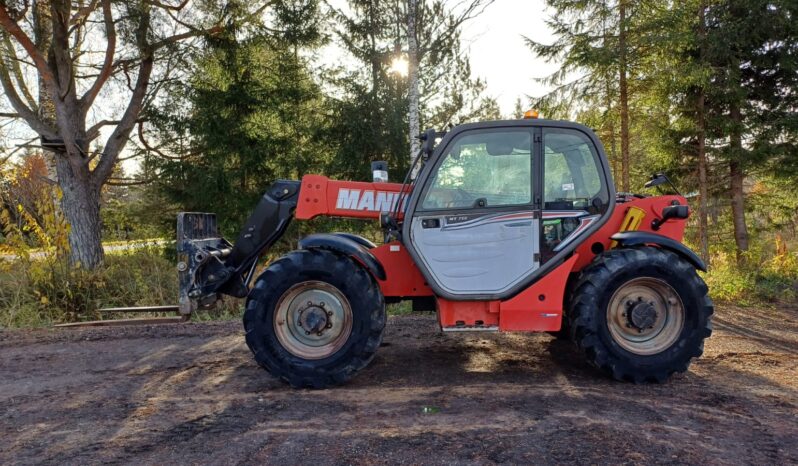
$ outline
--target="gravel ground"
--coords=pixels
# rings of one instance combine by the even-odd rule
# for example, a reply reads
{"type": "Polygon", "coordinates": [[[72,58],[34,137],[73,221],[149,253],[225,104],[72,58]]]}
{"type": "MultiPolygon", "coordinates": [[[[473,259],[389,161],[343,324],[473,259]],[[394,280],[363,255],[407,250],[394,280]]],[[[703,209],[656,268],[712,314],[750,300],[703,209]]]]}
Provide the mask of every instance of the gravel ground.
{"type": "Polygon", "coordinates": [[[636,385],[614,382],[585,365],[570,343],[557,341],[544,334],[439,334],[434,315],[391,317],[383,345],[373,363],[347,386],[323,391],[292,390],[258,367],[246,347],[239,321],[120,328],[0,331],[0,464],[71,464],[104,463],[171,464],[365,464],[386,463],[463,464],[508,463],[512,464],[611,463],[798,464],[798,308],[784,306],[774,309],[746,309],[727,306],[716,309],[715,334],[707,341],[705,353],[687,372],[661,385],[636,385]]]}

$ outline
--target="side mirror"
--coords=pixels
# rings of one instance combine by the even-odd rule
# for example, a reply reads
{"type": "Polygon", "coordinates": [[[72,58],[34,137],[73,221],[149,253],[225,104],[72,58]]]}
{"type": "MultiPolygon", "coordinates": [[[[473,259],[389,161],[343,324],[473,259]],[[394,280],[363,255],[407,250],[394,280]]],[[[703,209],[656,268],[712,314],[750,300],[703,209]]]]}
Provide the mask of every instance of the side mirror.
{"type": "Polygon", "coordinates": [[[663,173],[657,173],[652,175],[650,180],[645,183],[644,187],[649,188],[658,186],[662,185],[666,183],[670,185],[673,190],[676,194],[680,195],[679,191],[671,180],[663,173]]]}
{"type": "Polygon", "coordinates": [[[388,166],[386,161],[375,161],[371,163],[371,168],[373,175],[373,182],[378,183],[388,183],[388,166]]]}
{"type": "Polygon", "coordinates": [[[647,188],[655,187],[669,182],[670,181],[664,173],[659,173],[652,175],[650,180],[645,183],[644,187],[647,188]]]}
{"type": "Polygon", "coordinates": [[[419,137],[422,142],[422,148],[421,146],[422,153],[425,159],[430,157],[434,150],[437,134],[437,132],[433,129],[428,129],[419,137]]]}
{"type": "Polygon", "coordinates": [[[663,207],[661,219],[654,219],[651,224],[653,230],[657,231],[666,221],[673,218],[684,219],[688,218],[690,213],[688,205],[672,205],[664,208],[663,207]]]}

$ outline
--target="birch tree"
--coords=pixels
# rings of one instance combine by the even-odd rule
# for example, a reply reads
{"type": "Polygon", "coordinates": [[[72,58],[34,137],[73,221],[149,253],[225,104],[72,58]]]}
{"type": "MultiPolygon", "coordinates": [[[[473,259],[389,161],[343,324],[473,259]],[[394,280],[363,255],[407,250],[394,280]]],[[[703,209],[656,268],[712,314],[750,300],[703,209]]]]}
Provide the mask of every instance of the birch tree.
{"type": "Polygon", "coordinates": [[[348,0],[346,9],[332,9],[336,21],[338,41],[349,54],[363,64],[363,68],[346,71],[330,80],[348,95],[338,103],[336,117],[344,155],[340,160],[347,170],[359,169],[361,160],[352,158],[353,152],[366,160],[387,160],[400,169],[409,165],[419,148],[418,136],[424,125],[443,126],[469,119],[499,115],[495,100],[484,97],[485,83],[472,75],[468,59],[461,46],[460,37],[462,26],[482,13],[494,0],[469,0],[461,2],[434,0],[348,0]],[[403,58],[407,60],[406,73],[391,74],[390,63],[403,58]]]}

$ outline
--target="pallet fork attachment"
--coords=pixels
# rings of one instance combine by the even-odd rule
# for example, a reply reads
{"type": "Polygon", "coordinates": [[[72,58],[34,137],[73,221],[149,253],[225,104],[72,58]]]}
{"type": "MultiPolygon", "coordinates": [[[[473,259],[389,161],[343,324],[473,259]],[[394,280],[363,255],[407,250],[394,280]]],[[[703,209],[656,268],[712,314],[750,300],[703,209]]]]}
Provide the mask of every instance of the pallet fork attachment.
{"type": "Polygon", "coordinates": [[[177,226],[178,275],[179,279],[179,313],[189,315],[197,309],[213,306],[221,293],[240,298],[246,297],[249,291],[248,286],[254,274],[259,257],[283,235],[293,217],[301,184],[297,181],[280,180],[274,183],[262,197],[243,227],[235,243],[231,244],[219,234],[215,214],[205,213],[182,213],[178,215],[177,226]]]}
{"type": "MultiPolygon", "coordinates": [[[[120,319],[111,319],[58,324],[53,326],[60,328],[85,327],[114,326],[125,325],[145,325],[169,323],[178,323],[187,321],[190,316],[186,315],[180,315],[172,317],[151,317],[120,319]]],[[[150,313],[177,312],[180,307],[173,305],[165,306],[152,306],[130,307],[106,308],[98,310],[102,314],[125,313],[150,313]]]]}
{"type": "Polygon", "coordinates": [[[177,265],[179,292],[177,305],[115,308],[100,309],[101,313],[177,312],[177,317],[150,317],[133,319],[104,320],[63,324],[57,327],[68,327],[176,323],[188,321],[192,313],[198,309],[211,307],[218,301],[220,293],[240,298],[247,296],[259,257],[283,235],[294,214],[301,185],[299,181],[280,180],[272,184],[263,196],[245,224],[235,243],[232,244],[220,235],[215,213],[179,212],[177,219],[177,265]]]}

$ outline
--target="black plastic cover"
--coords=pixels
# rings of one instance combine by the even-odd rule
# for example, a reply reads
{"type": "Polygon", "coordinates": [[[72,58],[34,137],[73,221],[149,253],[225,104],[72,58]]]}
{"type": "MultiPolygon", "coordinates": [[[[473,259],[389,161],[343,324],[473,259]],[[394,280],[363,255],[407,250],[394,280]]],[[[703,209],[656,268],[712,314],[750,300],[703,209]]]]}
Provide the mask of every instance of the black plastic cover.
{"type": "Polygon", "coordinates": [[[706,272],[707,270],[706,266],[699,256],[683,244],[677,241],[665,236],[647,232],[633,231],[614,233],[610,238],[615,241],[622,247],[630,247],[653,244],[676,253],[681,256],[693,265],[699,270],[706,272]]]}
{"type": "Polygon", "coordinates": [[[386,274],[383,266],[376,258],[366,247],[347,236],[336,234],[312,234],[299,241],[299,249],[323,249],[337,252],[354,258],[368,269],[373,276],[380,280],[386,280],[386,274]]]}

